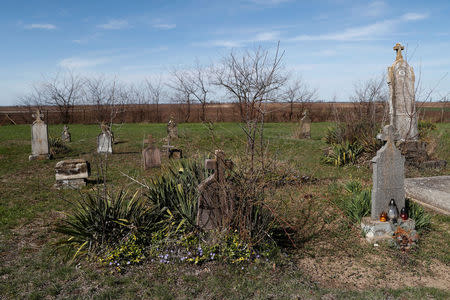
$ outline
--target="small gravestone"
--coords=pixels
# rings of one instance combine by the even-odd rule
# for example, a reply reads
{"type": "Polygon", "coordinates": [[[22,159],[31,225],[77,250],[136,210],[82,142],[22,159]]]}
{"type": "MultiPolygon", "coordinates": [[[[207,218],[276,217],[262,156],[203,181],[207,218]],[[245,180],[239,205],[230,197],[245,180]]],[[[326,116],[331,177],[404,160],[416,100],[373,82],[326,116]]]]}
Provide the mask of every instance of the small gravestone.
{"type": "Polygon", "coordinates": [[[49,147],[48,140],[48,130],[47,125],[41,118],[43,117],[38,109],[33,116],[35,120],[32,125],[32,137],[31,141],[32,147],[32,153],[29,157],[29,160],[40,159],[49,159],[50,157],[49,147]]]}
{"type": "Polygon", "coordinates": [[[161,166],[161,153],[159,149],[155,144],[153,139],[151,135],[149,135],[148,140],[148,142],[149,146],[142,151],[142,156],[144,169],[146,170],[150,168],[159,167],[161,166]]]}
{"type": "Polygon", "coordinates": [[[231,161],[226,160],[224,152],[221,150],[215,150],[215,159],[207,159],[205,162],[205,168],[215,171],[214,173],[199,184],[198,188],[199,196],[198,204],[197,225],[204,230],[209,230],[220,229],[227,225],[231,220],[233,209],[233,190],[230,184],[226,182],[225,173],[226,169],[230,169],[232,166],[231,161]]]}
{"type": "Polygon", "coordinates": [[[63,131],[61,136],[61,140],[64,142],[71,142],[71,135],[69,131],[67,130],[69,129],[67,125],[64,125],[63,131]]]}
{"type": "Polygon", "coordinates": [[[403,141],[412,140],[417,140],[419,135],[418,131],[417,116],[415,105],[415,93],[414,86],[415,76],[413,68],[404,60],[401,52],[405,48],[397,42],[393,49],[397,52],[395,62],[388,69],[388,82],[390,90],[389,107],[390,124],[394,126],[395,132],[395,138],[403,141]]]}
{"type": "Polygon", "coordinates": [[[102,123],[101,125],[102,133],[98,135],[97,140],[97,152],[100,153],[112,153],[112,145],[113,139],[112,134],[108,126],[102,123]]]}
{"type": "Polygon", "coordinates": [[[58,188],[79,188],[86,185],[86,181],[89,176],[90,170],[89,164],[86,160],[80,159],[72,159],[58,162],[55,167],[56,174],[55,175],[56,182],[55,187],[58,188]]]}
{"type": "Polygon", "coordinates": [[[174,119],[173,116],[171,116],[168,122],[167,127],[167,132],[169,141],[178,138],[178,135],[177,124],[174,119]]]}
{"type": "Polygon", "coordinates": [[[309,116],[308,117],[308,112],[309,111],[305,110],[303,116],[300,121],[299,128],[300,132],[298,137],[304,139],[310,139],[311,135],[310,130],[311,132],[311,120],[309,116]]]}
{"type": "Polygon", "coordinates": [[[391,199],[394,199],[399,210],[405,206],[404,170],[405,159],[399,150],[395,147],[394,138],[394,127],[391,125],[386,125],[383,131],[387,133],[387,142],[381,149],[377,151],[377,155],[372,159],[373,169],[373,182],[372,195],[371,218],[374,220],[378,220],[383,211],[387,212],[389,203],[391,199]]]}

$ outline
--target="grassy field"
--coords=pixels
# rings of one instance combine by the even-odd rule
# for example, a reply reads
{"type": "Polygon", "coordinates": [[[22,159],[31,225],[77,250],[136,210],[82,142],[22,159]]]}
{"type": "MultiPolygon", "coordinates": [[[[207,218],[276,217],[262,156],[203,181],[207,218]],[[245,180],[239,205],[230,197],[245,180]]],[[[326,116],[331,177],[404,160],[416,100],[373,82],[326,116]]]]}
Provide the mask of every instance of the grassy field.
{"type": "MultiPolygon", "coordinates": [[[[393,299],[445,299],[450,297],[450,217],[429,212],[432,216],[432,228],[421,235],[418,249],[405,254],[384,244],[375,247],[365,242],[357,225],[351,223],[335,203],[335,199],[345,199],[347,195],[342,187],[348,181],[359,180],[364,187],[371,188],[371,171],[368,165],[352,165],[340,168],[320,163],[320,158],[326,145],[322,138],[329,123],[312,123],[311,140],[297,140],[292,138],[294,123],[268,123],[264,134],[269,142],[270,157],[308,177],[317,178],[314,182],[280,188],[274,191],[271,200],[286,203],[281,209],[291,212],[291,218],[309,218],[301,214],[307,198],[322,218],[305,220],[304,239],[297,247],[287,249],[274,261],[241,265],[225,265],[213,262],[198,266],[190,264],[161,264],[148,261],[121,274],[115,273],[109,268],[82,261],[77,264],[66,264],[62,256],[52,251],[52,244],[60,237],[54,231],[55,223],[64,216],[60,213],[71,209],[69,202],[81,195],[76,191],[54,189],[54,166],[63,156],[56,156],[54,160],[27,161],[31,151],[30,127],[26,125],[0,126],[0,299],[83,298],[113,299],[120,298],[155,298],[159,299],[188,298],[240,299],[245,298],[277,299],[284,298],[315,299],[393,299]]],[[[107,182],[114,188],[126,187],[134,191],[140,187],[124,175],[139,179],[155,177],[161,170],[142,171],[141,162],[142,139],[151,133],[161,145],[166,133],[165,124],[125,124],[113,126],[116,142],[108,164],[107,182]]],[[[215,149],[223,149],[235,162],[240,160],[245,146],[244,134],[236,123],[217,123],[212,131],[202,124],[179,124],[180,139],[176,143],[187,157],[203,160],[215,149]]],[[[93,180],[98,176],[98,157],[94,154],[99,127],[92,125],[71,125],[72,142],[66,158],[83,157],[91,162],[93,180]]],[[[437,129],[433,134],[437,141],[437,156],[450,162],[450,123],[437,124],[437,129]]],[[[450,167],[443,170],[408,170],[406,176],[411,177],[450,174],[450,167]]],[[[49,127],[49,136],[59,137],[63,125],[53,125],[49,127]]],[[[94,183],[90,183],[83,191],[93,189],[94,183]]],[[[163,159],[163,168],[169,160],[163,159]]]]}

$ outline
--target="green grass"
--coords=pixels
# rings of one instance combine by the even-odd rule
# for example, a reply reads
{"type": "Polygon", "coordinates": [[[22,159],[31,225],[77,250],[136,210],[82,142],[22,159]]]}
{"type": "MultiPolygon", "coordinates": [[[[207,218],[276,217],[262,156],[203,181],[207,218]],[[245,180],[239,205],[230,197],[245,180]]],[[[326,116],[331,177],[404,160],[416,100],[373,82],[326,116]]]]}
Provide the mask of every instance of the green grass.
{"type": "MultiPolygon", "coordinates": [[[[356,180],[361,182],[363,188],[371,188],[371,170],[366,166],[351,165],[339,168],[321,163],[322,149],[326,146],[322,138],[329,123],[312,123],[311,140],[297,140],[292,137],[295,123],[268,123],[265,131],[271,156],[298,172],[318,179],[317,183],[292,186],[277,189],[272,196],[293,220],[308,201],[312,201],[313,211],[317,212],[324,227],[309,235],[297,249],[290,249],[280,261],[239,266],[231,266],[212,263],[201,266],[185,265],[162,265],[149,262],[132,268],[124,274],[111,273],[110,269],[85,261],[76,266],[63,263],[62,256],[53,254],[51,244],[60,237],[53,229],[62,212],[70,209],[68,203],[81,195],[76,191],[60,191],[53,189],[55,163],[64,158],[59,156],[49,161],[27,161],[31,150],[30,125],[0,126],[0,298],[99,298],[153,298],[160,299],[183,298],[216,298],[220,299],[265,298],[305,298],[318,299],[325,295],[343,299],[376,299],[389,297],[415,299],[450,297],[448,288],[404,287],[389,288],[382,284],[355,288],[345,284],[336,277],[334,284],[318,283],[314,273],[300,267],[300,260],[312,258],[319,268],[328,268],[321,260],[328,259],[338,262],[349,257],[362,267],[382,268],[385,259],[408,272],[432,276],[427,266],[436,261],[441,266],[450,266],[450,218],[432,213],[432,228],[420,238],[419,250],[404,257],[385,245],[376,248],[361,241],[359,228],[352,223],[332,200],[345,197],[344,184],[356,180]],[[365,256],[373,257],[375,262],[362,262],[365,256]],[[404,265],[405,259],[410,263],[404,265]]],[[[166,124],[126,124],[112,126],[116,139],[115,152],[109,159],[107,183],[114,188],[126,187],[133,189],[139,188],[121,173],[141,179],[159,175],[160,169],[145,171],[141,168],[142,139],[152,134],[160,146],[166,134],[166,124]]],[[[214,125],[214,138],[203,124],[179,124],[180,139],[174,143],[181,148],[185,156],[202,160],[216,149],[223,149],[228,156],[237,160],[245,151],[245,137],[237,123],[220,123],[214,125]]],[[[71,125],[69,129],[72,135],[71,152],[65,157],[84,157],[92,163],[92,179],[98,176],[98,158],[95,152],[99,127],[92,125],[71,125]]],[[[431,134],[438,138],[437,156],[450,162],[450,124],[437,124],[438,129],[431,134]]],[[[440,171],[411,170],[408,174],[420,176],[450,174],[450,167],[440,171]]],[[[60,137],[63,125],[53,125],[48,127],[50,136],[60,137]]],[[[320,227],[315,223],[305,223],[305,237],[314,228],[320,227]]],[[[90,183],[81,193],[93,188],[90,183]]],[[[165,158],[162,166],[169,165],[165,158]]],[[[378,274],[379,279],[383,280],[383,274],[378,274]]]]}

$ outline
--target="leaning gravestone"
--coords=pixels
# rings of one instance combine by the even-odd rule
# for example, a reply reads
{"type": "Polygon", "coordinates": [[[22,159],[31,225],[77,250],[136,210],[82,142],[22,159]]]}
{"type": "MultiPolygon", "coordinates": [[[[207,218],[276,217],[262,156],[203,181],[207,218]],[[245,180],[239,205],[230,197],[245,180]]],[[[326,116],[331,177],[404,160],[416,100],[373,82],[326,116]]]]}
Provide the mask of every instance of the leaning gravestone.
{"type": "Polygon", "coordinates": [[[55,167],[56,174],[55,175],[56,182],[55,187],[59,189],[60,188],[79,188],[86,185],[86,181],[89,176],[90,171],[89,164],[86,160],[82,159],[72,159],[58,162],[55,167]]]}
{"type": "Polygon", "coordinates": [[[388,82],[390,90],[389,107],[390,124],[394,126],[396,139],[404,141],[418,139],[418,130],[417,117],[415,105],[415,93],[414,86],[415,76],[414,71],[403,58],[401,50],[405,50],[403,46],[398,43],[393,48],[397,53],[395,62],[388,69],[388,82]]]}
{"type": "Polygon", "coordinates": [[[29,157],[29,160],[40,159],[49,159],[50,157],[49,151],[48,136],[48,129],[46,124],[41,118],[42,116],[39,110],[37,110],[34,116],[36,118],[32,125],[32,138],[31,142],[32,146],[32,153],[29,157]]]}
{"type": "Polygon", "coordinates": [[[373,167],[373,182],[372,195],[371,218],[374,220],[378,220],[383,211],[387,212],[389,203],[391,199],[394,199],[399,210],[405,206],[404,172],[405,159],[399,150],[395,147],[394,138],[394,128],[392,125],[388,125],[383,129],[387,134],[387,142],[381,149],[377,151],[377,155],[372,159],[373,167]]]}
{"type": "Polygon", "coordinates": [[[233,190],[227,182],[225,176],[225,170],[231,168],[231,163],[225,159],[225,153],[221,150],[215,150],[215,159],[208,159],[204,162],[207,169],[214,170],[213,174],[203,181],[202,181],[198,187],[199,197],[198,203],[197,224],[201,229],[206,230],[220,229],[227,224],[230,220],[233,209],[233,190]]]}
{"type": "Polygon", "coordinates": [[[303,116],[300,121],[300,131],[299,138],[308,139],[311,137],[311,132],[310,134],[311,128],[311,120],[309,116],[308,117],[308,112],[309,111],[305,110],[303,116]]]}
{"type": "Polygon", "coordinates": [[[149,135],[148,140],[149,146],[142,151],[143,166],[145,170],[150,169],[148,168],[160,167],[161,165],[161,153],[159,149],[155,144],[153,139],[151,135],[149,135]]]}
{"type": "Polygon", "coordinates": [[[67,125],[64,125],[63,131],[61,136],[61,140],[64,142],[71,142],[71,135],[69,131],[67,130],[69,129],[67,125]]]}
{"type": "Polygon", "coordinates": [[[102,131],[102,133],[98,135],[97,140],[97,152],[100,153],[112,153],[112,134],[108,126],[107,126],[103,124],[101,125],[102,131]]]}

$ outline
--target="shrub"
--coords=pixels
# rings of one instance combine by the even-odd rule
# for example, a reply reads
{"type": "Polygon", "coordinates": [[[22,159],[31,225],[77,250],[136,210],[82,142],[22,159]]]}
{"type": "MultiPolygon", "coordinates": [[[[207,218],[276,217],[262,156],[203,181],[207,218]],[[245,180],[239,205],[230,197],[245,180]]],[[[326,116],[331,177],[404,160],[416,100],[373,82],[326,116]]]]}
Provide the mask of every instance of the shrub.
{"type": "Polygon", "coordinates": [[[423,120],[419,120],[418,124],[419,136],[420,139],[423,139],[427,137],[431,131],[436,130],[436,125],[430,121],[423,120]]]}
{"type": "Polygon", "coordinates": [[[49,137],[48,140],[48,142],[50,150],[50,154],[53,156],[57,155],[58,154],[66,154],[70,152],[70,148],[66,145],[67,144],[60,139],[62,138],[54,137],[49,137]]]}
{"type": "Polygon", "coordinates": [[[409,217],[415,221],[416,230],[425,230],[430,229],[431,225],[431,216],[427,213],[425,212],[424,208],[420,205],[408,199],[407,198],[406,205],[409,213],[409,217]]]}
{"type": "Polygon", "coordinates": [[[89,194],[74,202],[74,211],[70,214],[56,227],[56,231],[69,237],[62,239],[56,244],[57,248],[63,247],[67,247],[70,252],[75,251],[72,260],[79,256],[87,255],[91,252],[97,252],[108,246],[115,245],[132,233],[138,234],[144,232],[153,231],[157,229],[160,212],[150,203],[143,198],[138,196],[138,191],[133,195],[129,195],[126,191],[122,190],[116,193],[108,193],[105,189],[104,193],[99,191],[94,194],[89,194]]]}
{"type": "Polygon", "coordinates": [[[340,144],[332,144],[330,149],[328,153],[323,157],[322,156],[322,161],[328,164],[332,164],[336,166],[342,166],[351,163],[355,163],[360,155],[363,151],[362,147],[356,142],[352,143],[346,141],[340,144]]]}
{"type": "Polygon", "coordinates": [[[371,210],[371,194],[370,190],[362,190],[361,184],[356,181],[351,181],[345,185],[345,189],[350,196],[343,201],[342,207],[345,213],[350,219],[353,223],[359,223],[363,217],[368,216],[371,210]]]}

